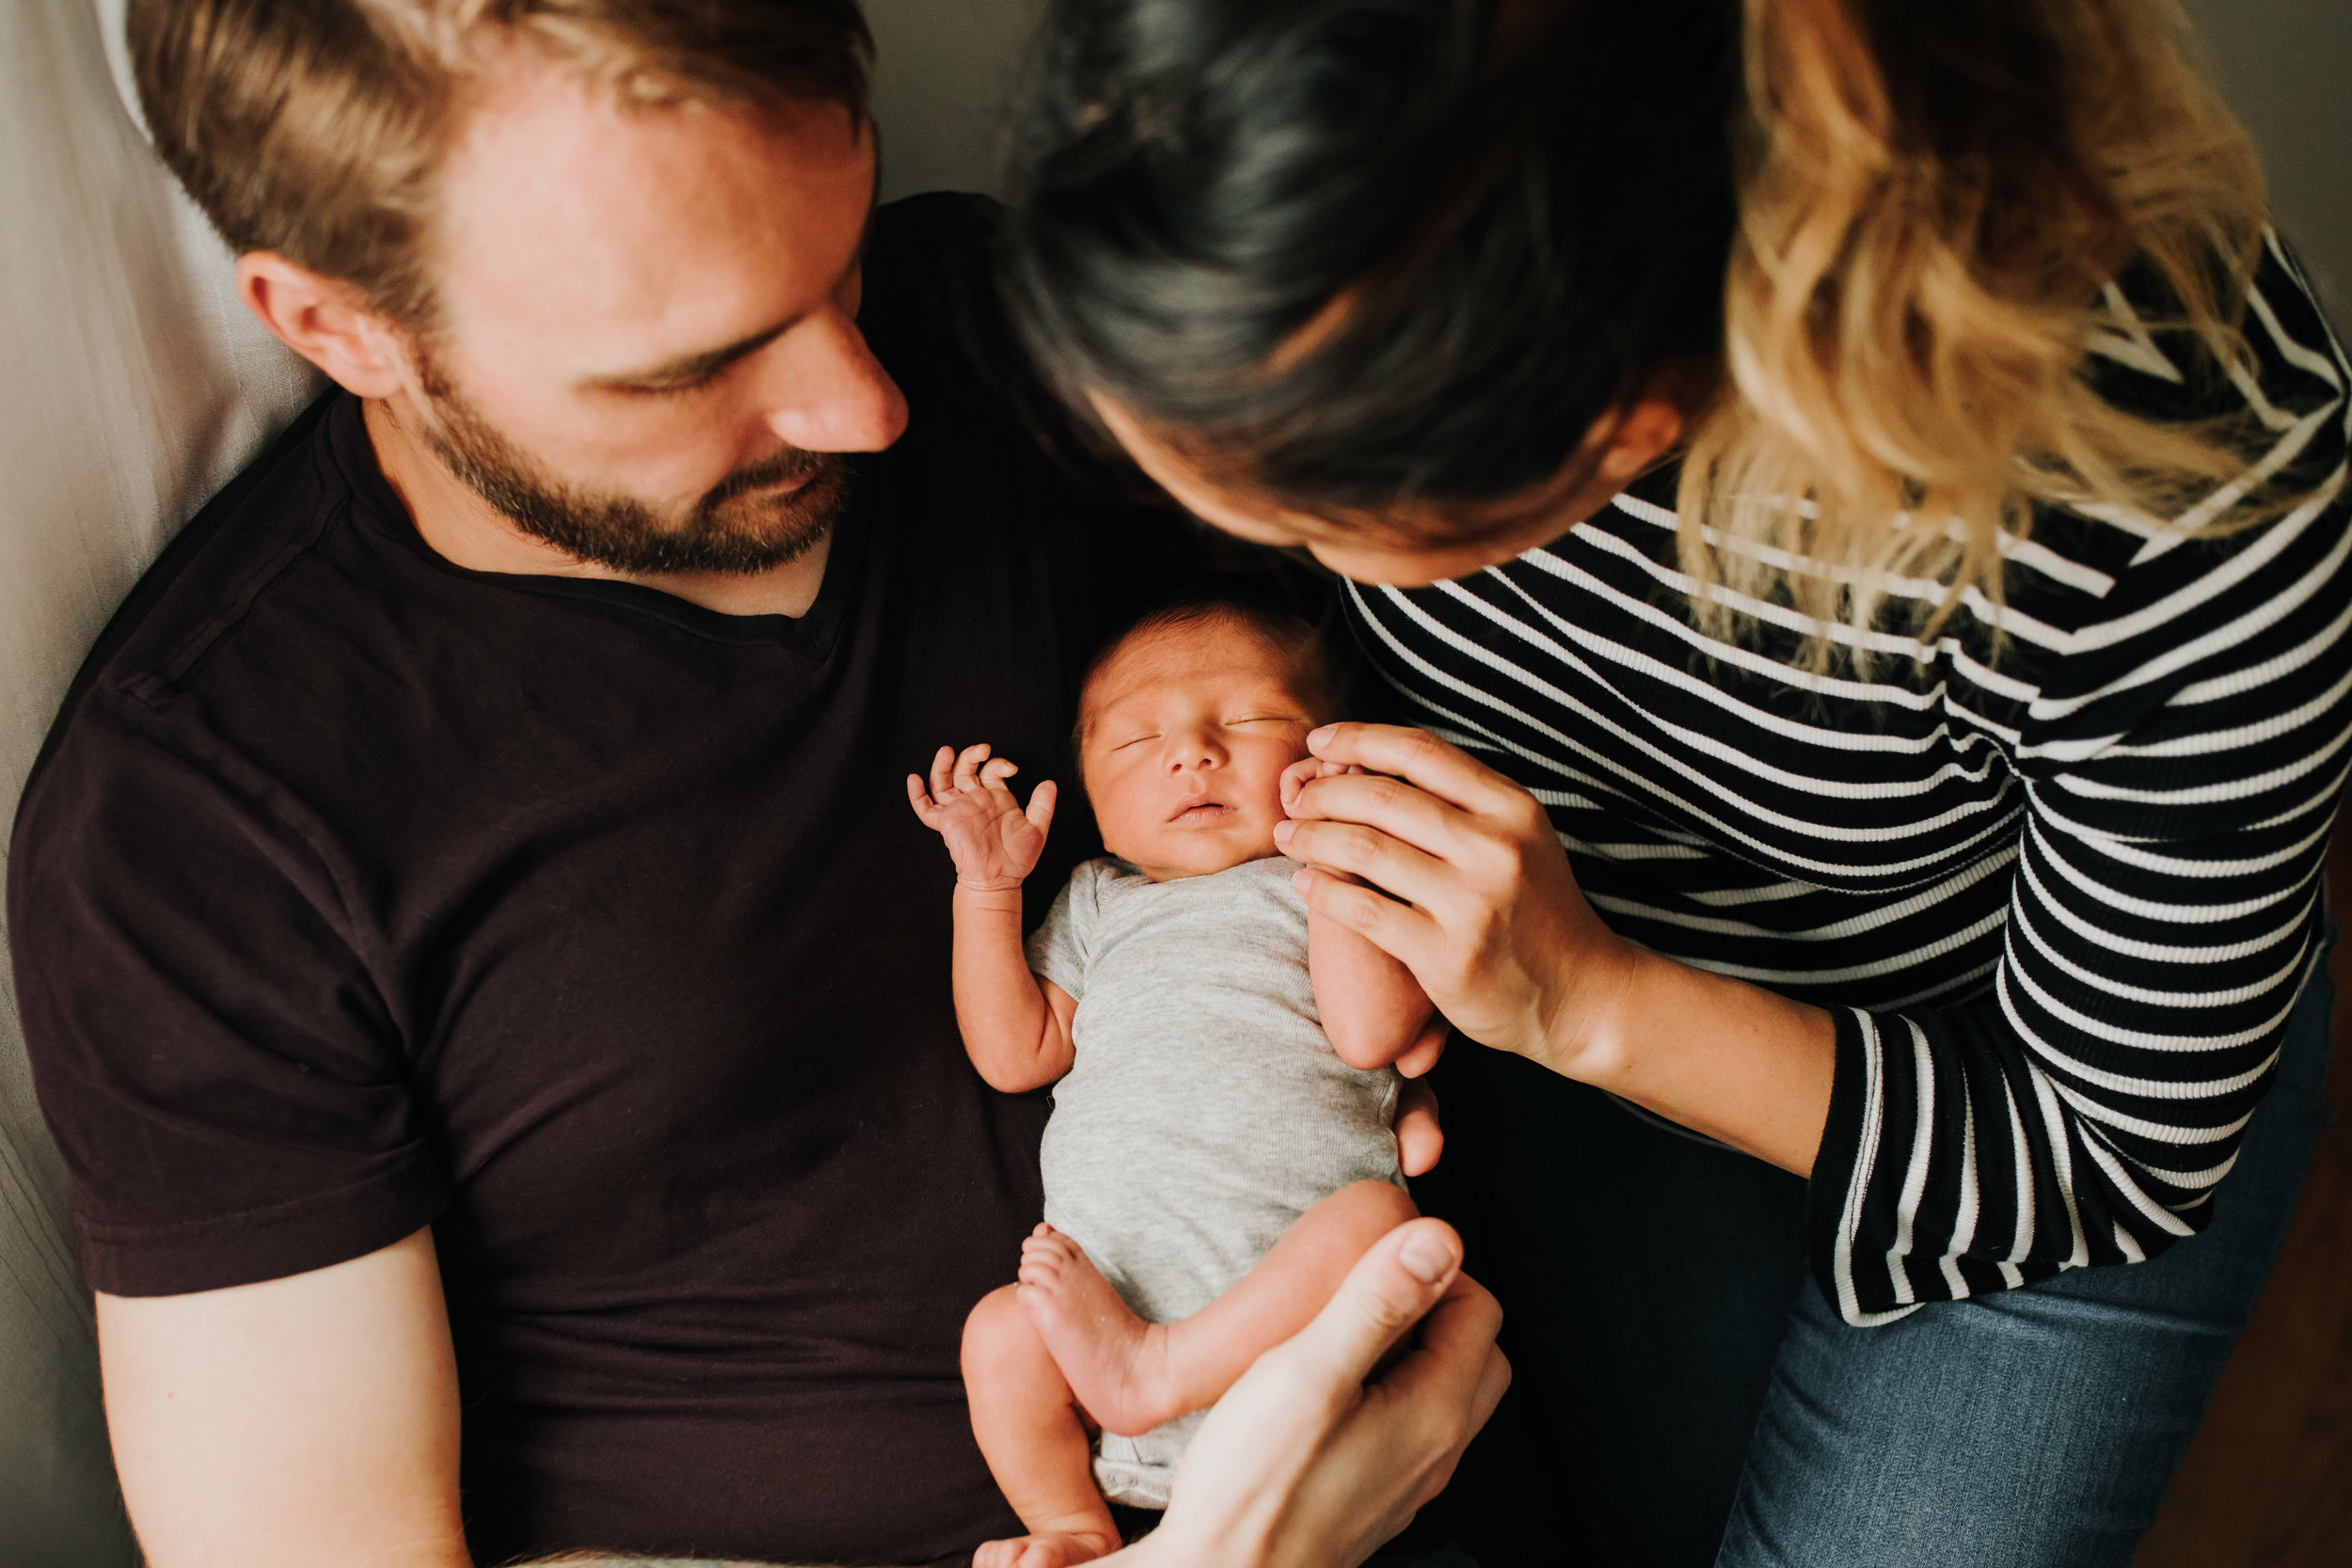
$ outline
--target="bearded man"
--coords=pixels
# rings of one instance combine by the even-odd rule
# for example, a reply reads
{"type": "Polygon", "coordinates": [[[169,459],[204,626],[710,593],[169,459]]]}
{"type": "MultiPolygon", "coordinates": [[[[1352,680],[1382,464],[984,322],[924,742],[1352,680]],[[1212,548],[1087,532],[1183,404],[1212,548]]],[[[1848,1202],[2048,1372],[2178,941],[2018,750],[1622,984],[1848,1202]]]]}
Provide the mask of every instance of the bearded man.
{"type": "MultiPolygon", "coordinates": [[[[972,1444],[956,1365],[963,1314],[1009,1273],[1037,1210],[1038,1101],[993,1094],[966,1065],[949,1001],[946,869],[898,784],[942,742],[985,736],[1025,758],[1057,753],[1086,657],[1138,599],[1193,569],[1168,531],[1074,490],[993,389],[983,203],[930,197],[876,211],[865,27],[852,0],[142,0],[130,22],[140,94],[160,151],[234,248],[245,303],[337,385],[186,529],[126,602],[73,687],[27,792],[12,844],[8,924],[40,1098],[72,1171],[80,1261],[95,1289],[118,1468],[150,1562],[457,1567],[561,1550],[943,1563],[1017,1528],[972,1444]]],[[[1413,1397],[1420,1450],[1360,1514],[1395,1525],[1492,1402],[1491,1312],[1455,1280],[1458,1244],[1424,1221],[1449,1262],[1410,1278],[1389,1247],[1347,1307],[1388,1336],[1450,1291],[1440,1390],[1413,1397]]],[[[1293,1388],[1332,1391],[1293,1447],[1322,1444],[1385,1338],[1365,1331],[1293,1388]]],[[[1065,831],[1032,886],[1050,891],[1092,846],[1065,831]]],[[[1236,1563],[1278,1551],[1266,1528],[1218,1549],[1236,1563]]],[[[1241,1479],[1199,1487],[1246,1505],[1241,1479]]]]}

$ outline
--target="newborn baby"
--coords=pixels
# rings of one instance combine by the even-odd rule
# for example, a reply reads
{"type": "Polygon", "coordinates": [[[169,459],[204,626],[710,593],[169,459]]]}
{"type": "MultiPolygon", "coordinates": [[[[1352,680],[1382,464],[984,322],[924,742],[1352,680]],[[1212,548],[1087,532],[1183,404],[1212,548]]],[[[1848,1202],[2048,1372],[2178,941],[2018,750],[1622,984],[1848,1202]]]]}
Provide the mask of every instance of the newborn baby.
{"type": "Polygon", "coordinates": [[[1016,767],[981,745],[938,753],[930,782],[908,778],[914,811],[945,838],[955,863],[953,991],[967,1051],[987,1083],[1009,1093],[1057,1085],[1041,1152],[1046,1220],[1025,1244],[1016,1285],[995,1291],[970,1314],[961,1356],[977,1441],[1030,1536],[983,1546],[976,1568],[1053,1568],[1103,1555],[1120,1544],[1105,1500],[1165,1508],[1170,1476],[1198,1417],[1264,1351],[1304,1327],[1371,1243],[1417,1212],[1402,1188],[1397,1132],[1416,1171],[1435,1162],[1435,1121],[1396,1116],[1396,1058],[1415,1043],[1432,1007],[1408,971],[1355,933],[1309,913],[1272,836],[1297,784],[1326,768],[1306,754],[1308,733],[1335,715],[1333,681],[1311,629],[1290,618],[1218,602],[1159,612],[1131,630],[1096,662],[1082,689],[1076,746],[1107,856],[1080,866],[1024,950],[1021,881],[1038,862],[1054,810],[1055,785],[1041,783],[1024,811],[1004,783],[1016,767]]]}

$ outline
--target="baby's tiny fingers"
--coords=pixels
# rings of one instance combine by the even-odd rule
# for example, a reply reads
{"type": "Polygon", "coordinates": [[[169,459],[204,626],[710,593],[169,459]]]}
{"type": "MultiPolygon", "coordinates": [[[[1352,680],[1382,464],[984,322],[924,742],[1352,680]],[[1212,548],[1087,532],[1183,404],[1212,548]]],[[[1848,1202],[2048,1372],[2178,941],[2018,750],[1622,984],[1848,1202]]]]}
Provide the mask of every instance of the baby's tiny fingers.
{"type": "Polygon", "coordinates": [[[1279,781],[1279,800],[1287,812],[1294,804],[1305,783],[1320,775],[1318,770],[1325,766],[1318,758],[1308,757],[1294,763],[1283,769],[1279,781]]]}
{"type": "Polygon", "coordinates": [[[956,753],[951,747],[942,746],[934,755],[930,771],[930,792],[937,797],[945,797],[952,787],[952,769],[956,753]]]}
{"type": "Polygon", "coordinates": [[[959,789],[977,788],[977,771],[981,762],[989,755],[991,748],[988,743],[980,743],[964,749],[956,758],[954,768],[954,783],[959,789]]]}
{"type": "Polygon", "coordinates": [[[1018,770],[1017,765],[1006,758],[999,756],[988,761],[979,772],[979,781],[982,785],[992,787],[1001,784],[1002,781],[1018,770]]]}

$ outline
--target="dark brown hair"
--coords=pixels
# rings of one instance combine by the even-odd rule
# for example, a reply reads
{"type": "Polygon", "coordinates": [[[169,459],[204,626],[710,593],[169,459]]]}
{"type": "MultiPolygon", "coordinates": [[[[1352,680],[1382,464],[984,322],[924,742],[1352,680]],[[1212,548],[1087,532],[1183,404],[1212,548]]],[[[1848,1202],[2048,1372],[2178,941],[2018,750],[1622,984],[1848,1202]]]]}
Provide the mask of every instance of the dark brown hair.
{"type": "Polygon", "coordinates": [[[1321,632],[1307,620],[1288,609],[1246,595],[1216,595],[1182,599],[1151,611],[1105,644],[1089,664],[1081,687],[1080,715],[1073,737],[1073,751],[1082,752],[1087,716],[1085,695],[1100,673],[1120,652],[1137,641],[1165,632],[1231,625],[1259,641],[1283,662],[1291,693],[1301,701],[1318,724],[1341,717],[1345,698],[1343,676],[1321,632]]]}
{"type": "Polygon", "coordinates": [[[1102,393],[1215,483],[1407,546],[1473,538],[1505,509],[1460,505],[1560,495],[1585,433],[1645,391],[1665,390],[1687,416],[1680,550],[1701,616],[1730,630],[1725,603],[1787,594],[1820,626],[1870,624],[1889,582],[1923,578],[1947,585],[1938,618],[1972,585],[1998,597],[2004,546],[2030,529],[2035,505],[2097,505],[2166,517],[2214,497],[2220,529],[2272,515],[2293,498],[2230,487],[2267,439],[2250,416],[2224,427],[2169,423],[2114,407],[2082,371],[2111,279],[2122,275],[2214,377],[2245,362],[2237,324],[2266,217],[2261,173],[2243,133],[2188,65],[2178,8],[2159,0],[1055,0],[1023,116],[1004,285],[1012,314],[1055,387],[1079,409],[1102,393]]]}

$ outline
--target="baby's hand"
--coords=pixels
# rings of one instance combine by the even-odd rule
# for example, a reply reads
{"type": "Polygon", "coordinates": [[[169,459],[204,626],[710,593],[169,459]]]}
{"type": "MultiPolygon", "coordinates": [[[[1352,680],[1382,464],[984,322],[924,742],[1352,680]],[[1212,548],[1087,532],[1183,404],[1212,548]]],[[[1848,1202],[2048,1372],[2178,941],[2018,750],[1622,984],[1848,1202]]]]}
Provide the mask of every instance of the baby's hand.
{"type": "Polygon", "coordinates": [[[985,891],[1017,888],[1035,866],[1044,847],[1056,799],[1056,786],[1050,780],[1037,785],[1025,811],[1003,782],[1018,769],[1010,760],[990,757],[991,747],[983,742],[958,752],[944,745],[933,759],[929,791],[919,774],[907,775],[909,799],[918,817],[946,839],[961,886],[985,891]]]}
{"type": "Polygon", "coordinates": [[[1353,765],[1343,765],[1310,756],[1301,759],[1285,768],[1279,779],[1279,798],[1286,814],[1293,814],[1301,789],[1309,782],[1336,775],[1363,772],[1362,768],[1353,765]]]}

